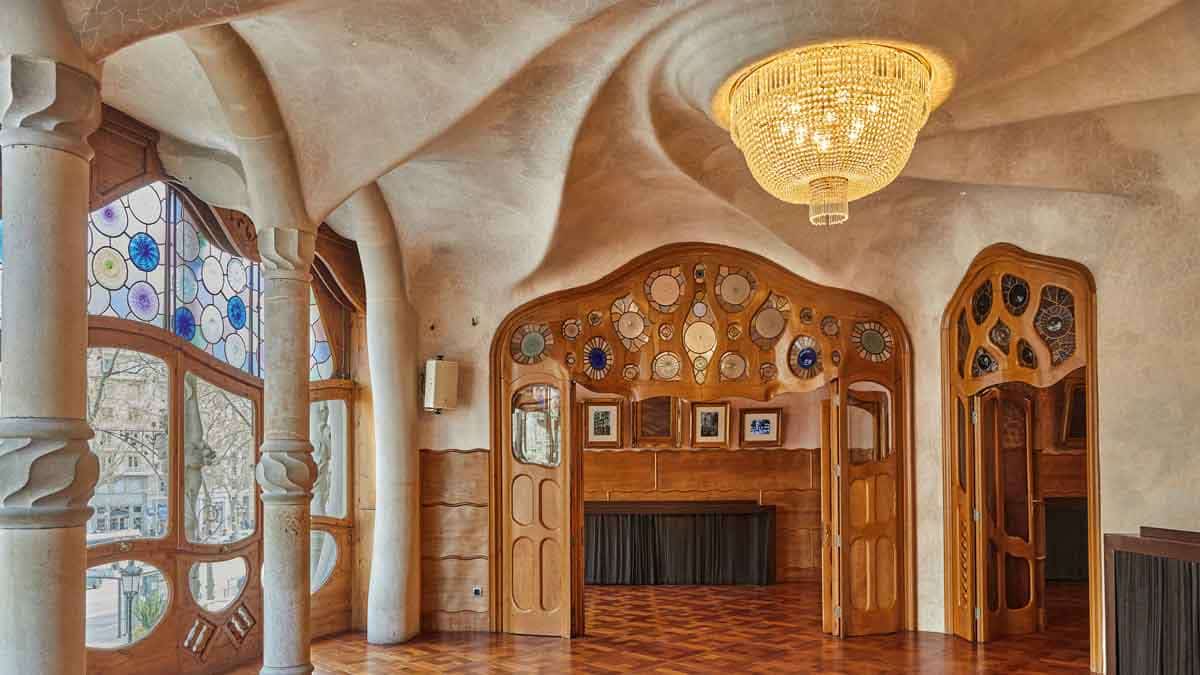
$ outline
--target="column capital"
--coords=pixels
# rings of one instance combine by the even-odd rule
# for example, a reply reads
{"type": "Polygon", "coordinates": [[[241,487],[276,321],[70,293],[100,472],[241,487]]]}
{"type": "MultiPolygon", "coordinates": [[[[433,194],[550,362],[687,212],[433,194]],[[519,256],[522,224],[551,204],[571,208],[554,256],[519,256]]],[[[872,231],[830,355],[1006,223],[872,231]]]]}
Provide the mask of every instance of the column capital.
{"type": "Polygon", "coordinates": [[[33,529],[82,526],[90,517],[93,510],[87,506],[99,477],[99,460],[90,450],[88,442],[94,435],[87,422],[79,419],[55,418],[13,418],[0,418],[0,527],[12,529],[33,529]]]}
{"type": "Polygon", "coordinates": [[[262,258],[264,276],[269,279],[294,279],[309,281],[311,266],[315,257],[315,247],[316,237],[314,232],[296,228],[267,227],[257,230],[259,251],[262,258]]]}
{"type": "Polygon", "coordinates": [[[306,503],[311,500],[311,491],[317,475],[317,467],[312,457],[312,444],[307,440],[283,438],[266,438],[261,447],[262,451],[256,470],[256,478],[263,490],[262,498],[264,502],[289,503],[287,502],[306,503]]]}
{"type": "Polygon", "coordinates": [[[46,58],[16,54],[1,54],[0,59],[0,147],[31,145],[66,151],[89,161],[95,154],[86,140],[99,126],[101,119],[101,99],[99,82],[89,74],[46,58]]]}

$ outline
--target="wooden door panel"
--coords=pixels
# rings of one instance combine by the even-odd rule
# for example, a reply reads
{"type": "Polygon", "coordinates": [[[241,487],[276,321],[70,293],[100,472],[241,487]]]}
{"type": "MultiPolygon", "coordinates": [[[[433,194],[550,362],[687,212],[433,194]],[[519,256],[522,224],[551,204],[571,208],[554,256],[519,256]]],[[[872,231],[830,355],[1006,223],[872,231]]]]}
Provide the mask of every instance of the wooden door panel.
{"type": "Polygon", "coordinates": [[[534,509],[536,505],[533,490],[533,478],[527,474],[519,474],[513,478],[511,489],[511,516],[515,524],[519,526],[528,526],[533,524],[534,509]]]}
{"type": "Polygon", "coordinates": [[[1036,458],[1033,446],[1034,420],[1033,392],[1023,385],[1002,385],[977,396],[974,409],[977,464],[983,484],[975,492],[982,509],[978,530],[977,552],[982,563],[976,591],[987,600],[980,613],[976,639],[983,642],[1005,636],[1036,632],[1042,625],[1043,564],[1039,558],[1040,507],[1036,489],[1036,458]]]}
{"type": "Polygon", "coordinates": [[[509,544],[505,547],[503,608],[503,631],[512,633],[568,637],[572,629],[569,530],[564,514],[570,513],[569,448],[563,439],[570,439],[569,408],[556,384],[517,381],[513,384],[515,408],[521,402],[524,408],[510,417],[521,422],[509,422],[506,435],[507,446],[504,450],[504,474],[508,488],[508,507],[503,519],[503,535],[509,544]],[[511,440],[514,434],[528,434],[515,441],[511,440]],[[530,395],[522,395],[537,387],[530,395]]]}
{"type": "Polygon", "coordinates": [[[525,537],[519,537],[512,543],[512,563],[510,567],[512,574],[512,602],[518,610],[528,611],[533,609],[535,600],[535,578],[538,566],[535,557],[535,545],[532,539],[525,537]]]}
{"type": "Polygon", "coordinates": [[[951,460],[951,470],[954,476],[951,497],[952,501],[954,550],[953,567],[946,573],[953,575],[954,584],[953,633],[972,642],[975,638],[975,609],[977,602],[975,583],[976,568],[974,511],[976,502],[974,498],[975,470],[973,444],[974,437],[970,422],[969,404],[960,396],[956,394],[952,424],[953,450],[951,460]]]}
{"type": "Polygon", "coordinates": [[[836,456],[833,446],[837,422],[835,409],[830,400],[822,400],[821,405],[820,430],[821,437],[820,476],[821,521],[822,615],[822,631],[827,634],[835,634],[835,595],[834,588],[837,582],[833,542],[834,531],[832,495],[835,484],[832,475],[832,467],[835,462],[836,456]]]}
{"type": "Polygon", "coordinates": [[[872,385],[879,390],[852,389],[865,385],[857,383],[847,388],[839,387],[840,434],[834,437],[845,441],[834,444],[840,457],[842,489],[837,491],[842,509],[841,528],[843,571],[847,578],[844,584],[842,634],[848,636],[890,633],[902,628],[902,608],[899,599],[900,559],[897,551],[900,529],[898,495],[899,454],[895,452],[894,413],[891,394],[880,385],[872,385]]]}

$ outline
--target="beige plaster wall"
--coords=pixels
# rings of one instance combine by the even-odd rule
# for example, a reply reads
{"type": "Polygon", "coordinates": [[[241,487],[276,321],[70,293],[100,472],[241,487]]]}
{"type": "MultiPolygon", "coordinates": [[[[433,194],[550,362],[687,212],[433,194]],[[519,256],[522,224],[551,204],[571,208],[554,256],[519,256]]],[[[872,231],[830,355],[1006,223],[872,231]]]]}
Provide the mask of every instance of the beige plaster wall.
{"type": "MultiPolygon", "coordinates": [[[[365,182],[378,180],[403,241],[409,292],[421,319],[420,358],[443,354],[462,363],[459,409],[420,419],[418,448],[488,448],[488,353],[495,328],[511,309],[544,293],[593,281],[640,253],[671,242],[700,240],[737,246],[762,254],[815,281],[861,291],[892,304],[909,327],[915,350],[915,454],[917,462],[920,627],[943,629],[938,329],[942,310],[974,254],[999,240],[1089,266],[1098,283],[1102,528],[1110,532],[1151,524],[1200,530],[1200,463],[1195,458],[1200,368],[1190,356],[1200,345],[1200,315],[1193,306],[1200,289],[1200,78],[1199,0],[1048,0],[1036,3],[966,3],[955,0],[808,2],[717,0],[448,3],[438,0],[304,0],[235,24],[264,63],[295,146],[309,214],[316,221],[365,182]],[[774,201],[755,185],[730,137],[707,115],[710,96],[723,79],[742,64],[777,49],[825,39],[863,36],[913,41],[938,49],[956,65],[958,80],[952,96],[933,116],[901,180],[852,206],[849,224],[826,231],[809,228],[805,210],[774,201]]],[[[202,88],[182,82],[183,106],[150,85],[160,70],[147,60],[180,58],[178,43],[163,42],[114,57],[121,81],[107,88],[118,104],[137,105],[146,121],[213,148],[230,147],[202,88]]]]}

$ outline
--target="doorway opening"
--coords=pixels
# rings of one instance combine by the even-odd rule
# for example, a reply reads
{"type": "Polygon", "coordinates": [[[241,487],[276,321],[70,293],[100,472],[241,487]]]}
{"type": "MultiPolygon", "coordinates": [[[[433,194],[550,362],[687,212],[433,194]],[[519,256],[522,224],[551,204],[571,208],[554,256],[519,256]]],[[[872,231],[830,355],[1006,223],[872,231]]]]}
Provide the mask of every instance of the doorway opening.
{"type": "MultiPolygon", "coordinates": [[[[820,626],[839,637],[916,629],[916,560],[912,441],[912,345],[901,320],[887,304],[856,293],[815,284],[758,255],[720,245],[693,243],[666,246],[641,256],[595,283],[538,298],[513,311],[499,327],[491,348],[492,508],[490,516],[491,627],[498,632],[566,637],[585,633],[586,505],[602,489],[591,463],[615,457],[637,463],[655,491],[689,490],[736,498],[710,515],[759,519],[741,530],[759,528],[775,496],[806,485],[808,518],[797,541],[814,537],[811,515],[820,509],[820,626]],[[778,398],[824,390],[828,401],[817,415],[824,448],[798,448],[771,435],[784,426],[773,416],[778,398]],[[790,460],[807,468],[809,477],[786,483],[790,460]],[[601,396],[592,418],[585,398],[601,396]],[[660,471],[646,471],[645,463],[660,463],[660,471]],[[748,465],[721,473],[733,461],[748,465]],[[848,418],[862,415],[869,421],[852,424],[848,418]]],[[[728,563],[728,578],[778,571],[777,537],[758,537],[776,550],[728,563]]],[[[651,510],[667,500],[644,488],[631,493],[641,510],[651,510]]]]}
{"type": "Polygon", "coordinates": [[[703,621],[711,630],[767,630],[758,623],[790,622],[798,626],[804,616],[820,627],[823,607],[822,566],[829,556],[822,554],[823,505],[828,504],[828,480],[822,494],[822,455],[829,452],[830,384],[810,391],[786,392],[765,401],[736,397],[697,401],[669,396],[651,396],[637,401],[596,391],[575,382],[577,442],[583,456],[582,487],[584,506],[584,623],[587,635],[616,639],[633,635],[644,624],[669,616],[686,617],[700,607],[739,606],[755,610],[708,615],[703,621]]]}
{"type": "Polygon", "coordinates": [[[1076,263],[1032,254],[1002,243],[985,249],[973,262],[948,307],[943,322],[944,477],[946,482],[946,606],[948,627],[959,637],[976,642],[1014,640],[1037,633],[1055,637],[1056,644],[1088,654],[1094,671],[1100,667],[1101,568],[1095,418],[1095,291],[1090,273],[1076,263]]]}

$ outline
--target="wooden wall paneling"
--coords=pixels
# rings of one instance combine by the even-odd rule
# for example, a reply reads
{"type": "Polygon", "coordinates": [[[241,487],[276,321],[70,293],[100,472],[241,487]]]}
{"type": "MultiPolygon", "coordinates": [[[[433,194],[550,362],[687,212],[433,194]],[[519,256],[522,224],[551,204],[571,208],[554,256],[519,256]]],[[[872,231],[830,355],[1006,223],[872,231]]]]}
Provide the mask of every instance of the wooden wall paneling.
{"type": "Polygon", "coordinates": [[[710,489],[718,485],[725,489],[763,489],[772,490],[812,488],[812,464],[815,458],[813,451],[773,450],[718,450],[665,452],[659,453],[657,484],[660,490],[710,489]]]}
{"type": "Polygon", "coordinates": [[[424,630],[449,631],[471,631],[488,630],[491,600],[489,572],[489,505],[488,462],[490,453],[481,449],[466,450],[421,450],[422,507],[421,518],[422,555],[422,626],[424,630]],[[475,587],[480,589],[480,596],[472,594],[475,587]]]}
{"type": "Polygon", "coordinates": [[[351,606],[351,626],[353,630],[362,631],[367,630],[367,612],[370,574],[373,549],[373,534],[375,513],[373,509],[356,509],[355,526],[352,531],[353,540],[352,545],[354,560],[354,567],[351,606]]]}
{"type": "Polygon", "coordinates": [[[487,558],[469,559],[446,558],[434,560],[426,559],[422,561],[422,612],[476,612],[486,617],[489,605],[487,576],[489,564],[487,558]],[[480,595],[474,595],[473,591],[477,586],[480,590],[480,595]]]}
{"type": "Polygon", "coordinates": [[[1087,488],[1086,454],[1082,453],[1043,453],[1038,456],[1039,474],[1043,497],[1087,497],[1087,488]]]}
{"type": "Polygon", "coordinates": [[[464,505],[450,506],[442,504],[424,505],[421,510],[422,556],[428,558],[445,558],[449,557],[470,558],[486,558],[487,552],[488,506],[464,505]]]}
{"type": "Polygon", "coordinates": [[[421,504],[455,504],[487,505],[489,500],[488,465],[488,452],[482,449],[464,450],[434,450],[422,449],[420,453],[421,459],[421,504]]]}
{"type": "Polygon", "coordinates": [[[739,501],[752,500],[757,502],[761,493],[758,489],[737,489],[729,490],[719,489],[717,490],[613,490],[609,492],[609,501],[739,501]]]}
{"type": "Polygon", "coordinates": [[[776,528],[791,530],[799,529],[816,530],[820,528],[821,516],[821,496],[818,488],[802,490],[762,490],[760,503],[764,505],[776,505],[776,528]]]}
{"type": "Polygon", "coordinates": [[[583,451],[585,488],[588,492],[618,489],[629,490],[655,490],[655,466],[657,453],[652,451],[583,451]]]}

